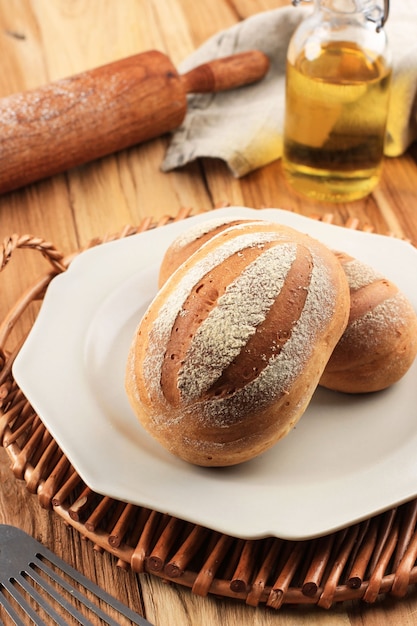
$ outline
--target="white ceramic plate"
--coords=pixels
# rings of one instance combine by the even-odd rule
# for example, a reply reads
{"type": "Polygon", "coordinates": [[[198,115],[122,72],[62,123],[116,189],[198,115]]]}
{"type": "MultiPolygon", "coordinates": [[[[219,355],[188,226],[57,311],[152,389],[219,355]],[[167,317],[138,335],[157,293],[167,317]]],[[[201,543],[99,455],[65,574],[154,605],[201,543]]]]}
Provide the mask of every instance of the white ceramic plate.
{"type": "Polygon", "coordinates": [[[372,265],[403,289],[417,311],[417,252],[412,246],[397,239],[337,227],[279,210],[256,210],[234,207],[205,214],[90,249],[77,256],[66,273],[55,278],[50,285],[38,318],[14,365],[15,379],[83,480],[96,492],[173,515],[234,536],[256,538],[268,535],[289,539],[306,539],[328,533],[417,496],[417,362],[400,382],[384,392],[361,396],[351,396],[318,389],[307,411],[293,432],[265,454],[243,465],[222,469],[199,468],[178,460],[163,449],[146,434],[134,416],[124,393],[124,368],[134,329],[156,291],[158,266],[165,250],[174,237],[195,223],[223,215],[263,218],[292,226],[317,238],[333,248],[343,250],[372,265]]]}

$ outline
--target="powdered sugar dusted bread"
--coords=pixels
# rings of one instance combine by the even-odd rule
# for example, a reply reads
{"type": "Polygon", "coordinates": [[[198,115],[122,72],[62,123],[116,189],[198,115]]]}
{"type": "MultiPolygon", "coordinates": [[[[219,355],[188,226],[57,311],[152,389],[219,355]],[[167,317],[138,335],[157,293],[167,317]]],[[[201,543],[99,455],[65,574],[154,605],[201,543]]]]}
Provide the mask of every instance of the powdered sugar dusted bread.
{"type": "Polygon", "coordinates": [[[134,336],[126,368],[126,390],[132,406],[145,429],[168,450],[184,460],[202,466],[228,466],[248,460],[268,449],[291,430],[305,411],[330,356],[346,326],[349,312],[349,287],[342,267],[332,252],[313,238],[269,222],[253,222],[228,227],[201,246],[166,281],[149,307],[134,336]]]}
{"type": "Polygon", "coordinates": [[[351,307],[348,325],[332,355],[321,379],[320,384],[330,389],[352,393],[372,392],[384,389],[396,382],[408,371],[417,354],[417,316],[411,304],[395,285],[366,264],[343,253],[336,253],[343,267],[349,282],[351,299],[351,307]]]}

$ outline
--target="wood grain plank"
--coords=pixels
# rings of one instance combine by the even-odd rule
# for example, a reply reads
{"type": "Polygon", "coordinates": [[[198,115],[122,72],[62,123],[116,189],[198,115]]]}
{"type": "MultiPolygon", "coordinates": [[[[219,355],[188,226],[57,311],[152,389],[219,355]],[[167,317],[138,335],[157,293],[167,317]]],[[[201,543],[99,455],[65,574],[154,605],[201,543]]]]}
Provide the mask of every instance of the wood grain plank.
{"type": "Polygon", "coordinates": [[[144,583],[146,613],[149,619],[156,624],[169,624],[169,626],[202,626],[218,624],[226,626],[350,626],[350,619],[347,615],[340,612],[326,613],[314,607],[300,608],[296,609],[285,607],[278,612],[267,610],[261,607],[254,608],[232,600],[220,600],[210,596],[202,598],[198,596],[190,594],[188,590],[173,586],[168,586],[164,594],[165,606],[161,609],[161,605],[154,606],[149,600],[148,593],[155,594],[159,592],[160,581],[150,578],[144,583]]]}
{"type": "Polygon", "coordinates": [[[281,7],[290,6],[291,4],[290,0],[257,0],[256,2],[252,2],[252,0],[230,0],[237,13],[242,20],[254,14],[259,12],[273,10],[281,7]]]}
{"type": "Polygon", "coordinates": [[[416,202],[417,190],[416,186],[417,166],[417,144],[414,144],[401,159],[386,159],[384,171],[380,184],[374,195],[377,197],[379,210],[386,220],[392,233],[408,238],[417,246],[417,209],[416,202]]]}
{"type": "Polygon", "coordinates": [[[0,31],[2,35],[0,39],[0,52],[2,60],[2,70],[0,78],[0,97],[31,88],[47,81],[48,77],[45,62],[42,38],[39,29],[39,22],[28,1],[24,3],[19,0],[15,0],[11,11],[9,3],[0,2],[0,31]]]}
{"type": "MultiPolygon", "coordinates": [[[[176,11],[181,14],[188,25],[188,29],[190,34],[193,49],[201,45],[210,37],[214,35],[218,32],[233,25],[239,20],[239,16],[233,9],[233,5],[226,0],[220,0],[215,3],[209,2],[196,2],[192,0],[175,0],[176,11]]],[[[175,5],[168,0],[163,0],[163,4],[157,3],[156,6],[165,12],[170,4],[175,5]]],[[[175,29],[178,23],[174,21],[175,29]]],[[[163,14],[159,13],[161,19],[163,14]]],[[[191,47],[188,52],[192,51],[191,47]]]]}
{"type": "Polygon", "coordinates": [[[148,0],[125,0],[116,6],[111,2],[77,0],[73,2],[66,0],[56,0],[46,3],[41,0],[31,0],[34,13],[37,18],[45,52],[45,62],[48,69],[48,76],[50,81],[81,72],[116,60],[128,56],[154,48],[163,50],[163,42],[160,37],[153,9],[153,3],[148,0]]]}

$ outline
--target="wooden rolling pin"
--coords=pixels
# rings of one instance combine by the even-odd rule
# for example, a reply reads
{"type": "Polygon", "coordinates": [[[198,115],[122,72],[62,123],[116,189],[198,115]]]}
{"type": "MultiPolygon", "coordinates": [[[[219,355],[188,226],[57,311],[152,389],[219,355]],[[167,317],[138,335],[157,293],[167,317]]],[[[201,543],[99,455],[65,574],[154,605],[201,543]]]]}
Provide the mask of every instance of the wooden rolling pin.
{"type": "Polygon", "coordinates": [[[0,100],[1,147],[0,152],[0,194],[161,135],[177,128],[183,121],[187,108],[187,93],[220,91],[251,83],[262,78],[267,72],[269,65],[268,59],[262,52],[254,50],[206,63],[181,76],[166,55],[157,51],[141,53],[33,90],[11,95],[0,100]]]}

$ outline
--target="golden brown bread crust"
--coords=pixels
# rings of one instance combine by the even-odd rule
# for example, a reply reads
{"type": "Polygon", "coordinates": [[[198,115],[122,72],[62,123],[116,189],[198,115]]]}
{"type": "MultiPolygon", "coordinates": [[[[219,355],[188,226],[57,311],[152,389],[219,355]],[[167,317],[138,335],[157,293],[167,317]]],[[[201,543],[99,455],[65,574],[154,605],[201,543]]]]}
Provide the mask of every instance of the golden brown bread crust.
{"type": "Polygon", "coordinates": [[[417,316],[411,304],[392,282],[383,277],[367,265],[339,251],[336,255],[342,264],[350,285],[351,307],[348,325],[342,337],[338,343],[326,367],[320,382],[322,386],[335,390],[351,393],[362,393],[378,391],[387,388],[402,378],[413,362],[417,353],[417,316]]]}
{"type": "MultiPolygon", "coordinates": [[[[351,308],[348,326],[333,354],[320,382],[321,386],[334,390],[349,393],[361,393],[372,392],[384,389],[401,379],[408,370],[416,357],[417,349],[417,340],[416,315],[410,303],[394,284],[376,273],[372,268],[342,252],[335,252],[343,266],[349,282],[351,294],[351,308]]],[[[171,245],[167,252],[162,265],[160,277],[161,283],[192,253],[212,237],[231,226],[249,221],[213,219],[188,230],[171,245]]]]}
{"type": "Polygon", "coordinates": [[[345,275],[334,254],[317,241],[296,231],[266,222],[252,222],[229,227],[212,237],[175,271],[160,290],[140,323],[132,343],[126,371],[126,390],[132,406],[145,429],[166,448],[179,457],[196,465],[215,466],[231,465],[253,458],[270,447],[290,431],[302,415],[310,400],[332,351],[346,327],[349,311],[349,289],[345,275]]]}
{"type": "Polygon", "coordinates": [[[237,225],[251,223],[259,223],[259,220],[245,220],[234,218],[223,217],[221,218],[212,218],[187,229],[184,233],[177,237],[166,250],[160,267],[158,285],[160,289],[173,272],[197,250],[210,239],[224,230],[230,227],[237,225]]]}

